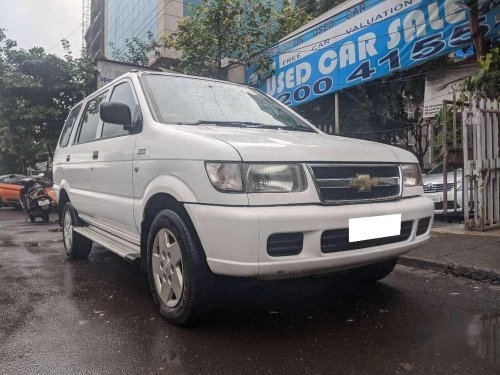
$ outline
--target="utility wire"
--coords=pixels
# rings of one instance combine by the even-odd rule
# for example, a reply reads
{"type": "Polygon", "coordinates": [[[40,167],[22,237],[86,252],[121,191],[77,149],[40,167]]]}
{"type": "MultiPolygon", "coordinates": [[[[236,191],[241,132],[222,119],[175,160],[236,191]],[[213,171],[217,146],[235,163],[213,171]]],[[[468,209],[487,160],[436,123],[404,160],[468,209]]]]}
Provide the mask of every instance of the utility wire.
{"type": "Polygon", "coordinates": [[[62,44],[62,41],[65,40],[71,36],[76,32],[80,30],[82,27],[82,25],[79,25],[78,28],[77,28],[70,33],[64,37],[56,44],[46,51],[46,53],[48,53],[52,51],[54,49],[61,44],[62,44]]]}
{"type": "Polygon", "coordinates": [[[388,120],[396,122],[405,124],[414,125],[414,124],[415,123],[406,121],[398,120],[394,119],[382,113],[378,112],[361,101],[357,99],[354,95],[351,94],[347,91],[345,91],[346,94],[361,105],[366,108],[373,113],[382,117],[388,120]]]}

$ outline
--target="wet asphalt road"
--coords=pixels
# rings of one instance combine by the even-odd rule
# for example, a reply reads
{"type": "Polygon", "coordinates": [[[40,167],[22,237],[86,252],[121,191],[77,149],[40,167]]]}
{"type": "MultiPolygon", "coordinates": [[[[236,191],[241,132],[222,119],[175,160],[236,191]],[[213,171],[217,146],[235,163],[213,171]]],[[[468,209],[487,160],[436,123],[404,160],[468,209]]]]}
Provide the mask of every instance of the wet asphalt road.
{"type": "Polygon", "coordinates": [[[269,283],[253,282],[248,285],[228,286],[221,300],[203,323],[190,329],[172,326],[161,318],[149,295],[147,283],[137,266],[128,263],[104,249],[95,246],[88,261],[66,261],[57,224],[23,223],[24,217],[16,210],[0,209],[0,374],[144,374],[154,373],[185,374],[207,373],[216,374],[270,373],[381,374],[500,374],[500,287],[398,266],[395,272],[383,281],[371,286],[353,286],[334,279],[311,279],[269,283]]]}

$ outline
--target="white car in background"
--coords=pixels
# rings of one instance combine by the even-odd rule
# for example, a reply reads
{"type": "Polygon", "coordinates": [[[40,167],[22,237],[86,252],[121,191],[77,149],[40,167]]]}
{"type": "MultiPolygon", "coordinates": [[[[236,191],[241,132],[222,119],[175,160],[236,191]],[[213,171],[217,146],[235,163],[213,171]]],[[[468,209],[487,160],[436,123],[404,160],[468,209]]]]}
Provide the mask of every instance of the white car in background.
{"type": "MultiPolygon", "coordinates": [[[[441,162],[426,174],[423,175],[423,182],[424,196],[430,198],[434,203],[434,214],[443,214],[444,200],[443,165],[441,162]]],[[[447,213],[450,214],[454,212],[454,172],[450,170],[447,174],[447,213]]],[[[457,212],[462,212],[463,201],[462,192],[462,169],[457,169],[457,212]]]]}

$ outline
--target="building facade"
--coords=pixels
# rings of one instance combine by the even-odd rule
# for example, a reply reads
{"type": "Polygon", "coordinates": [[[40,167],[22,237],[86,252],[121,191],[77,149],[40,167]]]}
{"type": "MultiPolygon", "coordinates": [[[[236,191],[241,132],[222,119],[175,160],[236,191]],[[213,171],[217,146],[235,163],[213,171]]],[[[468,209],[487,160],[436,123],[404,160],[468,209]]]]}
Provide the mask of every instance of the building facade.
{"type": "MultiPolygon", "coordinates": [[[[92,59],[103,58],[114,60],[116,55],[126,51],[126,40],[130,40],[136,37],[147,42],[148,32],[157,40],[164,36],[168,36],[177,30],[177,22],[184,17],[193,15],[196,7],[202,4],[204,0],[91,0],[91,10],[90,25],[85,37],[87,46],[87,52],[92,59]]],[[[160,48],[161,61],[155,61],[152,55],[151,64],[156,65],[160,63],[164,66],[175,65],[181,54],[174,49],[160,48]]],[[[282,5],[282,0],[269,0],[277,9],[282,5]]]]}
{"type": "Polygon", "coordinates": [[[106,0],[92,0],[91,2],[89,20],[89,27],[85,33],[86,53],[93,60],[106,56],[106,51],[107,47],[106,42],[106,34],[105,30],[106,18],[106,0]]]}

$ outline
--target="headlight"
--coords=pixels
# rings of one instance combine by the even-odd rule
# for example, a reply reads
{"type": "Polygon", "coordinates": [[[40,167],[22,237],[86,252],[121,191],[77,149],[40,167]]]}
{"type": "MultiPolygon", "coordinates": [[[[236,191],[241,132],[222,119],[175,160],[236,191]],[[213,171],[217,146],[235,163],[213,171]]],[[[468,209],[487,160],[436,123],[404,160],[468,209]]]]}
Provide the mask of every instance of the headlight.
{"type": "Polygon", "coordinates": [[[211,182],[216,189],[229,192],[243,192],[243,184],[241,170],[241,163],[205,163],[207,173],[211,182]]]}
{"type": "Polygon", "coordinates": [[[264,192],[292,192],[303,191],[306,186],[302,168],[299,164],[258,164],[207,162],[206,167],[207,173],[211,182],[216,189],[227,192],[245,192],[249,193],[264,192]]]}
{"type": "Polygon", "coordinates": [[[245,179],[247,188],[247,192],[295,192],[304,190],[305,185],[301,166],[296,164],[289,165],[275,164],[250,164],[245,166],[245,179]]]}
{"type": "Polygon", "coordinates": [[[422,184],[422,177],[421,170],[419,164],[401,164],[401,170],[404,187],[408,187],[421,186],[422,184]]]}

